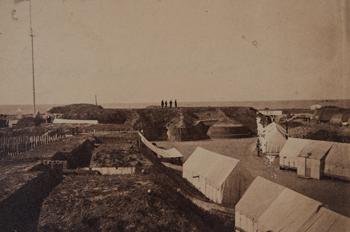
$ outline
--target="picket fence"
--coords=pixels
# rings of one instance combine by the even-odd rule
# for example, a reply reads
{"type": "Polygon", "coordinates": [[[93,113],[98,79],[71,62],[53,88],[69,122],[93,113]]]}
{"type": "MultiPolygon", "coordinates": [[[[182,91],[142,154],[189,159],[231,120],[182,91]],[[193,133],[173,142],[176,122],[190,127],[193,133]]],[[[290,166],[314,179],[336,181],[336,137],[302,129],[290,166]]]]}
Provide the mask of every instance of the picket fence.
{"type": "Polygon", "coordinates": [[[34,136],[20,135],[22,136],[15,136],[7,137],[9,136],[0,137],[0,158],[9,157],[13,157],[34,149],[35,147],[46,144],[53,143],[62,139],[66,137],[66,135],[64,134],[50,134],[46,133],[46,134],[34,136]]]}

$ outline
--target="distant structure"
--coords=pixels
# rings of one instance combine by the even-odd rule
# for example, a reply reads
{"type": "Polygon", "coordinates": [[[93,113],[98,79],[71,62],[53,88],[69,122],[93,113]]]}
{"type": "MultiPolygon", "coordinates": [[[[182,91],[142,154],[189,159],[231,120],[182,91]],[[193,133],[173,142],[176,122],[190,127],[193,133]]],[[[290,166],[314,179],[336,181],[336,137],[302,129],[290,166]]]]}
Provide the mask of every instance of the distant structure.
{"type": "Polygon", "coordinates": [[[98,106],[97,95],[95,95],[95,105],[98,106]]]}
{"type": "Polygon", "coordinates": [[[251,134],[250,130],[242,124],[232,119],[223,119],[216,122],[209,129],[207,133],[208,136],[213,139],[224,138],[238,138],[249,137],[251,134]]]}
{"type": "Polygon", "coordinates": [[[63,119],[55,118],[53,121],[54,124],[98,124],[98,121],[96,120],[79,120],[67,119],[63,119]]]}

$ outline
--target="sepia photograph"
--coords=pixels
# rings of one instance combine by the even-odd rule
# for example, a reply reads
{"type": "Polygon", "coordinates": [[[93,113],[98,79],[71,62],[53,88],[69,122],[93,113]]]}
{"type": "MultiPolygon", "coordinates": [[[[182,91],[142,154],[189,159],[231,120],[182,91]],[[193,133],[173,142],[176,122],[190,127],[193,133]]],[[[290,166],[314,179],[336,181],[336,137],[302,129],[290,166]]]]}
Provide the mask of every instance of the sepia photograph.
{"type": "Polygon", "coordinates": [[[0,0],[0,232],[350,232],[350,0],[0,0]]]}

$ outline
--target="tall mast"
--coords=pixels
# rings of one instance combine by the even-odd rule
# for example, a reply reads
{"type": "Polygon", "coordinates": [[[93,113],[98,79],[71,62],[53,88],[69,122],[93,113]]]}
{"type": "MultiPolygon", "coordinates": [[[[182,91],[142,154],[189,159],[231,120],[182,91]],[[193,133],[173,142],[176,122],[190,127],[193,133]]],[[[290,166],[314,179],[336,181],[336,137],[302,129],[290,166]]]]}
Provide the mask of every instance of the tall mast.
{"type": "Polygon", "coordinates": [[[32,0],[29,0],[29,10],[30,28],[31,46],[31,50],[32,68],[32,81],[33,99],[33,113],[35,116],[36,112],[36,100],[35,83],[35,73],[34,56],[34,37],[32,25],[32,0]]]}

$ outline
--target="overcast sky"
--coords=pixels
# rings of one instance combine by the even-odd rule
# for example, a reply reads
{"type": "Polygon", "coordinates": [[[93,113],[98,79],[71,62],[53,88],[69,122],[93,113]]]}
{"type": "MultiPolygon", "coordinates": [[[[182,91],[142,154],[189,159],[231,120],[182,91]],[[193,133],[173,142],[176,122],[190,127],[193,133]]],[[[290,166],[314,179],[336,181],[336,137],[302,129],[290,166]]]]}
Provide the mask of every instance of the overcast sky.
{"type": "MultiPolygon", "coordinates": [[[[96,92],[100,102],[108,103],[119,102],[153,102],[163,98],[176,98],[181,101],[225,101],[299,99],[321,99],[350,98],[349,49],[345,42],[350,38],[350,19],[345,12],[350,16],[350,6],[341,7],[347,0],[169,0],[32,0],[33,13],[34,43],[38,103],[63,103],[92,102],[96,92]]],[[[28,1],[12,0],[0,0],[0,104],[17,104],[32,103],[31,85],[31,58],[29,27],[28,1]]]]}

